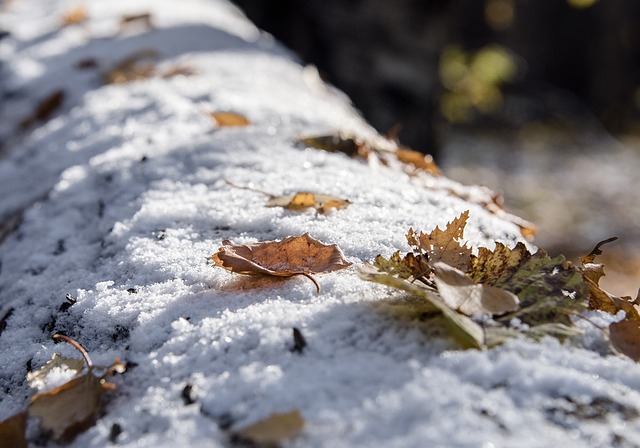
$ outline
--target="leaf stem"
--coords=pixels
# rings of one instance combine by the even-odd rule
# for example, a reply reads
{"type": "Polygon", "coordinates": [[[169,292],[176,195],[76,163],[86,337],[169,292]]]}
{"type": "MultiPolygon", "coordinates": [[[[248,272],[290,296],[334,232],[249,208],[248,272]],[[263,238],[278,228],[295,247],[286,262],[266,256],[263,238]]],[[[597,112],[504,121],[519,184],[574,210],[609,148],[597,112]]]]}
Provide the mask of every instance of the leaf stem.
{"type": "Polygon", "coordinates": [[[78,350],[82,355],[89,369],[92,370],[94,366],[92,361],[88,353],[85,348],[76,341],[68,336],[57,333],[51,337],[55,340],[61,340],[68,343],[78,350]]]}
{"type": "Polygon", "coordinates": [[[302,275],[306,277],[312,281],[316,287],[318,295],[319,293],[320,295],[321,290],[320,286],[316,279],[308,273],[300,272],[301,273],[296,273],[296,275],[302,275]]]}

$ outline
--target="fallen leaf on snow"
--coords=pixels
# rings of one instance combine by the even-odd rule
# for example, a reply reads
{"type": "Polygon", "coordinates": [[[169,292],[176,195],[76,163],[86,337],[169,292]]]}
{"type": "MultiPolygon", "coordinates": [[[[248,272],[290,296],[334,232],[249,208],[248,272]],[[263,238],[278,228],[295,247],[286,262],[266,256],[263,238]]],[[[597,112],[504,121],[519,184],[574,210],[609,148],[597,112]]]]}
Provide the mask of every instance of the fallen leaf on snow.
{"type": "Polygon", "coordinates": [[[158,55],[156,51],[152,50],[142,50],[136,52],[125,58],[117,64],[105,74],[103,79],[105,84],[120,84],[147,79],[151,77],[155,74],[155,59],[158,55]]]}
{"type": "Polygon", "coordinates": [[[468,316],[491,315],[500,315],[518,310],[519,300],[515,294],[500,288],[479,284],[470,279],[465,273],[442,262],[436,262],[434,266],[434,280],[441,298],[449,307],[468,316]]]}
{"type": "Polygon", "coordinates": [[[27,381],[30,387],[37,389],[43,388],[46,383],[46,378],[53,370],[64,371],[72,371],[74,376],[84,369],[85,363],[83,359],[63,357],[56,353],[54,353],[51,359],[43,366],[38,370],[27,373],[27,381]]]}
{"type": "Polygon", "coordinates": [[[153,28],[151,20],[151,13],[139,13],[141,14],[123,15],[120,19],[120,23],[119,27],[121,32],[132,26],[136,25],[140,25],[143,29],[147,30],[153,28]]]}
{"type": "Polygon", "coordinates": [[[370,153],[370,148],[368,144],[361,140],[343,133],[338,134],[324,135],[302,138],[300,141],[304,144],[314,148],[324,150],[330,152],[341,152],[351,157],[359,157],[367,159],[370,153]]]}
{"type": "Polygon", "coordinates": [[[350,201],[330,195],[305,192],[299,192],[292,195],[275,196],[270,198],[265,205],[267,207],[274,207],[279,206],[291,210],[300,210],[308,208],[315,208],[319,213],[324,213],[333,208],[343,208],[349,205],[350,201]]]}
{"type": "Polygon", "coordinates": [[[423,170],[437,176],[441,174],[441,172],[431,155],[422,153],[408,148],[400,147],[394,152],[398,160],[403,163],[412,165],[415,169],[423,170]]]}
{"type": "Polygon", "coordinates": [[[320,286],[311,274],[333,271],[346,268],[352,264],[345,260],[341,251],[336,244],[326,245],[306,234],[299,236],[286,238],[280,241],[269,241],[246,245],[235,245],[227,240],[223,240],[223,246],[210,258],[216,265],[235,273],[247,275],[263,275],[281,277],[289,277],[301,275],[311,279],[320,293],[320,286]]]}
{"type": "MultiPolygon", "coordinates": [[[[117,359],[100,377],[94,374],[94,366],[85,349],[75,341],[65,336],[59,335],[54,335],[54,339],[62,340],[71,344],[82,353],[87,367],[87,372],[52,390],[39,393],[32,397],[28,411],[30,416],[39,417],[41,427],[47,431],[51,431],[55,440],[70,440],[93,423],[101,411],[101,396],[106,390],[114,390],[115,386],[105,380],[114,373],[124,371],[124,367],[117,359]]],[[[76,367],[75,363],[71,368],[76,367]]]]}
{"type": "Polygon", "coordinates": [[[421,233],[417,236],[411,228],[406,236],[409,243],[414,249],[420,253],[427,254],[430,263],[434,263],[440,261],[460,269],[466,269],[470,263],[471,249],[461,242],[466,222],[469,216],[469,211],[465,211],[458,217],[448,224],[444,231],[437,227],[430,233],[421,233]]]}
{"type": "Polygon", "coordinates": [[[640,321],[634,320],[628,320],[626,319],[619,322],[613,323],[609,326],[610,338],[611,345],[617,352],[625,355],[637,362],[640,361],[640,321]]]}
{"type": "Polygon", "coordinates": [[[242,127],[247,126],[251,124],[249,120],[244,116],[240,114],[231,112],[212,112],[208,114],[216,123],[220,127],[242,127]]]}
{"type": "Polygon", "coordinates": [[[601,247],[605,244],[617,240],[617,238],[613,237],[598,243],[590,253],[580,259],[582,263],[581,271],[589,288],[589,308],[604,311],[616,315],[618,311],[623,310],[626,315],[625,319],[640,321],[640,312],[637,306],[638,299],[634,300],[630,297],[617,297],[601,289],[599,285],[599,280],[605,275],[604,270],[604,264],[595,263],[595,257],[602,254],[601,247]]]}
{"type": "Polygon", "coordinates": [[[29,116],[25,118],[20,122],[20,126],[24,129],[40,121],[45,121],[63,104],[65,93],[62,89],[57,89],[42,99],[37,105],[33,113],[29,116]]]}
{"type": "Polygon", "coordinates": [[[86,8],[83,6],[78,6],[64,13],[62,17],[62,22],[63,26],[67,26],[79,24],[85,22],[88,18],[88,14],[86,8]]]}
{"type": "Polygon", "coordinates": [[[324,213],[333,208],[343,208],[349,205],[351,201],[330,195],[305,192],[298,192],[294,194],[277,196],[264,191],[246,186],[240,186],[231,181],[225,180],[227,184],[235,188],[248,190],[270,197],[265,206],[268,207],[282,207],[291,210],[303,210],[309,208],[313,208],[320,213],[324,213]]]}
{"type": "Polygon", "coordinates": [[[259,445],[276,445],[285,439],[293,437],[303,429],[304,425],[304,420],[298,410],[294,410],[286,413],[274,413],[265,419],[259,421],[249,426],[233,431],[233,435],[252,442],[259,445]]]}

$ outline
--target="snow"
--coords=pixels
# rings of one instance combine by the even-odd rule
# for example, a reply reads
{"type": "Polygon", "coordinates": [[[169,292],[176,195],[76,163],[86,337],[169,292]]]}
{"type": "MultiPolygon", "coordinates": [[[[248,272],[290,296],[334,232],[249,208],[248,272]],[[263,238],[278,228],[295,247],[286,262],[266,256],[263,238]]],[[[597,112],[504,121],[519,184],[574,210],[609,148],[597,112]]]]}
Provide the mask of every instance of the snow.
{"type": "MultiPolygon", "coordinates": [[[[12,310],[0,339],[0,420],[24,408],[31,393],[26,382],[27,365],[38,369],[56,352],[68,357],[79,357],[71,346],[54,345],[50,335],[61,330],[85,346],[96,365],[109,365],[117,357],[130,364],[127,373],[113,378],[118,387],[105,406],[105,415],[72,443],[71,447],[106,446],[114,423],[123,428],[116,444],[128,447],[227,446],[226,425],[238,428],[276,413],[299,409],[306,422],[304,431],[284,446],[499,447],[634,445],[640,436],[640,367],[609,352],[603,332],[580,319],[585,335],[565,345],[553,339],[511,342],[490,351],[461,351],[417,316],[413,301],[384,287],[359,280],[354,267],[318,276],[322,294],[304,277],[280,280],[246,278],[212,266],[207,260],[226,239],[242,244],[308,233],[328,244],[337,244],[354,265],[407,248],[404,236],[409,227],[427,231],[471,210],[465,236],[474,247],[520,241],[518,227],[447,192],[464,187],[443,177],[407,176],[400,167],[365,162],[300,146],[297,137],[341,130],[370,139],[378,138],[341,93],[322,83],[312,68],[302,68],[291,53],[257,30],[230,3],[210,0],[113,2],[86,1],[89,23],[58,29],[62,13],[77,5],[68,1],[20,0],[2,5],[0,27],[12,33],[1,41],[3,103],[0,112],[0,223],[21,215],[21,225],[0,244],[0,318],[12,310]],[[101,74],[124,57],[147,48],[160,53],[160,70],[180,64],[194,67],[198,74],[165,79],[158,77],[123,85],[101,86],[101,74]],[[277,194],[312,191],[348,198],[353,205],[324,215],[264,207],[265,196],[229,186],[225,180],[277,194]],[[23,133],[17,125],[43,97],[58,87],[67,93],[60,113],[23,133]],[[205,113],[228,110],[246,115],[253,124],[245,128],[217,128],[205,113]],[[121,15],[151,11],[154,30],[129,30],[117,35],[121,15]],[[293,327],[299,328],[309,344],[303,354],[291,353],[293,327]],[[75,70],[74,63],[86,57],[98,58],[99,70],[75,70]],[[188,406],[181,396],[185,385],[192,384],[196,403],[188,406]],[[66,312],[59,309],[67,293],[78,299],[66,312]],[[595,417],[582,415],[597,402],[605,408],[595,417]]],[[[594,312],[588,318],[602,327],[617,318],[594,312]]]]}

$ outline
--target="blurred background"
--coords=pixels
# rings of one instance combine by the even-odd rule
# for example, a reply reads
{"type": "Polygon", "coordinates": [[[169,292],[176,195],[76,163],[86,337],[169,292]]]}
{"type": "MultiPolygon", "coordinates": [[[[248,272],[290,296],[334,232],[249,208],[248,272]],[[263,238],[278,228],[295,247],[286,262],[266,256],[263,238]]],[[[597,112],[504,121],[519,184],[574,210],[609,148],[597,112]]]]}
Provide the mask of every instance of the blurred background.
{"type": "Polygon", "coordinates": [[[534,243],[552,253],[574,258],[588,253],[598,241],[617,235],[619,240],[603,248],[607,275],[601,282],[611,293],[635,296],[640,284],[640,206],[637,195],[640,166],[640,1],[636,0],[368,0],[235,0],[253,22],[297,53],[303,62],[315,65],[324,79],[348,94],[367,120],[383,134],[399,123],[401,127],[399,138],[403,144],[433,155],[447,176],[466,184],[482,184],[502,193],[508,210],[537,224],[539,232],[534,243]]]}

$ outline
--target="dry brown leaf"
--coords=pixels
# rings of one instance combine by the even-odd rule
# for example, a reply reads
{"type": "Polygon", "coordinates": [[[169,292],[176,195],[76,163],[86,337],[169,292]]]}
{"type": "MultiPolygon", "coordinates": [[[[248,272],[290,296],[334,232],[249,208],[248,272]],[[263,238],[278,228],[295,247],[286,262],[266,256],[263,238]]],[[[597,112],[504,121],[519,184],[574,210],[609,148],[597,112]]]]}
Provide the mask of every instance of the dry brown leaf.
{"type": "Polygon", "coordinates": [[[441,172],[431,155],[422,153],[411,149],[401,147],[396,150],[395,154],[398,160],[403,163],[412,165],[417,169],[423,170],[437,176],[441,174],[441,172]]]}
{"type": "Polygon", "coordinates": [[[440,261],[459,269],[466,271],[469,266],[471,257],[471,249],[465,245],[460,243],[462,239],[465,225],[469,215],[468,209],[451,222],[447,224],[446,229],[442,230],[438,227],[428,234],[422,232],[418,236],[411,228],[406,236],[409,244],[423,253],[427,254],[430,263],[434,263],[440,261]]]}
{"type": "Polygon", "coordinates": [[[351,157],[358,157],[367,159],[371,151],[370,145],[355,137],[340,133],[338,134],[325,135],[302,138],[300,141],[305,144],[312,147],[330,152],[341,152],[351,157]]]}
{"type": "Polygon", "coordinates": [[[640,361],[640,321],[636,320],[628,320],[626,319],[619,322],[613,323],[609,326],[610,336],[610,341],[613,348],[619,353],[627,356],[637,362],[640,361]]]}
{"type": "Polygon", "coordinates": [[[63,14],[62,19],[62,25],[67,26],[79,24],[85,22],[88,18],[88,14],[86,8],[81,5],[69,10],[63,14]]]}
{"type": "Polygon", "coordinates": [[[319,213],[324,213],[333,208],[343,208],[349,205],[350,201],[330,195],[310,193],[308,192],[299,192],[292,195],[274,196],[269,199],[265,206],[270,207],[280,206],[290,210],[300,210],[308,208],[315,208],[319,213]]]}
{"type": "Polygon", "coordinates": [[[251,123],[246,117],[240,114],[231,112],[212,112],[208,114],[216,123],[220,127],[242,127],[250,125],[251,123]]]}
{"type": "Polygon", "coordinates": [[[161,74],[162,78],[166,79],[175,77],[180,76],[191,76],[196,74],[199,72],[194,68],[187,65],[176,65],[167,69],[161,74]]]}
{"type": "Polygon", "coordinates": [[[27,416],[25,412],[23,412],[12,416],[0,422],[0,443],[3,447],[10,448],[27,448],[27,443],[25,433],[27,416]]]}
{"type": "Polygon", "coordinates": [[[612,314],[616,314],[621,310],[625,311],[626,316],[625,319],[628,320],[640,321],[640,313],[634,301],[631,297],[617,297],[610,294],[600,288],[595,282],[590,279],[585,277],[585,280],[589,288],[589,308],[608,312],[612,314]]]}
{"type": "Polygon", "coordinates": [[[74,438],[78,433],[94,423],[101,409],[100,399],[103,392],[114,389],[115,385],[105,380],[114,373],[124,371],[124,367],[117,359],[100,377],[94,374],[94,366],[85,349],[72,339],[62,335],[54,335],[54,339],[62,340],[71,344],[82,353],[87,367],[87,372],[50,391],[39,393],[32,397],[28,412],[32,416],[40,418],[40,424],[43,429],[52,432],[54,440],[69,440],[74,438]]]}
{"type": "Polygon", "coordinates": [[[232,432],[236,436],[248,440],[259,445],[276,445],[285,439],[293,437],[303,429],[305,421],[298,410],[294,410],[286,413],[274,413],[265,419],[259,421],[251,425],[232,432]]]}
{"type": "Polygon", "coordinates": [[[227,240],[223,240],[223,246],[210,258],[216,265],[235,273],[247,275],[264,275],[280,277],[289,277],[302,274],[312,280],[320,293],[320,286],[311,274],[333,271],[346,268],[352,264],[345,260],[341,251],[336,244],[326,245],[306,234],[299,236],[286,238],[280,241],[269,241],[247,245],[235,245],[227,240]]]}
{"type": "Polygon", "coordinates": [[[132,26],[139,25],[144,29],[149,29],[153,28],[151,20],[151,13],[139,13],[141,14],[123,15],[120,20],[120,32],[122,32],[126,29],[132,26]]]}
{"type": "Polygon", "coordinates": [[[434,280],[441,298],[450,308],[468,316],[493,315],[499,315],[515,311],[519,308],[519,299],[515,294],[500,288],[479,284],[467,277],[465,273],[442,262],[438,262],[433,265],[434,273],[434,280]]]}
{"type": "Polygon", "coordinates": [[[521,267],[522,263],[531,257],[531,254],[524,244],[520,242],[512,249],[497,241],[493,251],[485,247],[480,247],[477,256],[471,256],[470,277],[478,283],[486,283],[492,285],[504,283],[509,278],[521,267]]]}
{"type": "Polygon", "coordinates": [[[20,126],[24,129],[40,121],[45,121],[63,104],[65,93],[62,89],[57,89],[45,97],[39,102],[34,111],[30,116],[25,118],[20,122],[20,126]]]}
{"type": "Polygon", "coordinates": [[[43,366],[39,369],[35,371],[27,373],[27,381],[30,387],[37,389],[44,385],[46,378],[52,371],[57,369],[61,371],[68,370],[75,371],[74,376],[81,372],[85,365],[84,360],[76,358],[69,358],[63,357],[56,353],[54,353],[51,359],[43,366]]]}
{"type": "Polygon", "coordinates": [[[105,74],[103,79],[105,84],[121,84],[151,78],[155,73],[155,62],[152,60],[157,57],[157,52],[153,50],[141,50],[130,55],[117,64],[105,74]]]}

